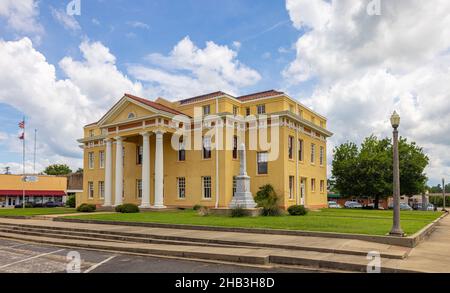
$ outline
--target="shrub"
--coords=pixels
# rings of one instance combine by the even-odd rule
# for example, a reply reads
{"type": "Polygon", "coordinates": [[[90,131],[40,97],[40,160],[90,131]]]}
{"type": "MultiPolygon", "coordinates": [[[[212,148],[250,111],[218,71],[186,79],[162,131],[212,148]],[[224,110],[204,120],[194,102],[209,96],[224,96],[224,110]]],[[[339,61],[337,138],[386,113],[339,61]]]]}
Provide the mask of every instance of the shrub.
{"type": "Polygon", "coordinates": [[[86,203],[82,204],[77,208],[78,213],[79,212],[83,212],[90,213],[95,211],[96,210],[96,206],[92,204],[84,204],[86,203]]]}
{"type": "MultiPolygon", "coordinates": [[[[429,202],[438,207],[442,207],[443,205],[443,196],[439,195],[440,196],[429,196],[429,202]]],[[[450,207],[450,196],[446,196],[446,201],[445,199],[446,207],[450,207]]]]}
{"type": "Polygon", "coordinates": [[[302,216],[307,214],[308,212],[308,210],[302,205],[293,205],[288,208],[288,213],[293,216],[302,216]]]}
{"type": "Polygon", "coordinates": [[[267,184],[260,187],[255,198],[255,200],[259,207],[263,208],[262,212],[262,216],[278,216],[283,214],[283,212],[280,208],[278,204],[279,199],[273,188],[271,184],[267,184]]]}
{"type": "Polygon", "coordinates": [[[202,205],[197,204],[193,206],[193,210],[196,211],[200,209],[201,207],[202,209],[202,205]]]}
{"type": "Polygon", "coordinates": [[[245,210],[241,207],[238,206],[238,207],[233,208],[231,211],[231,217],[242,217],[246,216],[245,210]]]}
{"type": "Polygon", "coordinates": [[[70,208],[75,208],[76,204],[76,199],[75,195],[72,195],[71,197],[70,195],[66,202],[66,206],[70,208]]]}
{"type": "Polygon", "coordinates": [[[128,203],[120,205],[115,208],[115,211],[121,213],[139,213],[140,211],[138,206],[134,204],[128,203]]]}
{"type": "Polygon", "coordinates": [[[199,208],[198,211],[198,215],[203,216],[208,216],[209,214],[209,208],[203,206],[199,208]]]}

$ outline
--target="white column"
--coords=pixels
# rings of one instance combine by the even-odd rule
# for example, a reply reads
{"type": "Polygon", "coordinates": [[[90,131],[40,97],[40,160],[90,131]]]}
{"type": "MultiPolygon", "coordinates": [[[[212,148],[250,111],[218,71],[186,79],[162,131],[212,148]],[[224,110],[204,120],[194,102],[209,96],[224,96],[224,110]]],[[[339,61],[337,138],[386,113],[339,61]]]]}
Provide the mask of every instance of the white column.
{"type": "Polygon", "coordinates": [[[154,208],[165,208],[163,200],[163,180],[164,176],[163,163],[163,137],[164,131],[158,130],[155,132],[156,136],[156,140],[155,161],[155,197],[154,208]]]}
{"type": "Polygon", "coordinates": [[[123,138],[121,137],[116,137],[116,143],[115,174],[115,201],[114,206],[122,205],[123,185],[123,138]]]}
{"type": "Polygon", "coordinates": [[[141,134],[143,138],[143,146],[142,169],[142,197],[141,208],[150,208],[150,146],[149,139],[150,133],[146,132],[142,133],[141,134]]]}
{"type": "Polygon", "coordinates": [[[106,158],[105,165],[105,191],[104,202],[103,206],[108,207],[112,206],[112,140],[110,139],[106,139],[105,141],[106,145],[105,160],[106,158]]]}

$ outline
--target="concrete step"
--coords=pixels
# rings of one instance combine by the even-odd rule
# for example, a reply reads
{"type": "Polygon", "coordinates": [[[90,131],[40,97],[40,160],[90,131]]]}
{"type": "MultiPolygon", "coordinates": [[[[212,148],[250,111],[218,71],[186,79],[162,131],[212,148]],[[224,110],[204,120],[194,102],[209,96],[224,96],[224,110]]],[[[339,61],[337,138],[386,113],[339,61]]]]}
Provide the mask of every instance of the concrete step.
{"type": "MultiPolygon", "coordinates": [[[[306,251],[349,255],[366,256],[369,251],[374,250],[363,247],[359,249],[352,247],[348,249],[321,245],[318,243],[311,244],[299,243],[292,243],[288,244],[281,241],[276,243],[272,243],[259,241],[231,240],[218,237],[211,238],[186,236],[161,234],[151,232],[158,229],[149,229],[144,233],[102,230],[100,229],[94,229],[95,225],[92,225],[92,229],[69,227],[58,227],[57,225],[45,226],[41,225],[15,224],[14,228],[39,229],[52,230],[52,233],[58,233],[77,235],[83,235],[99,239],[106,239],[130,242],[178,244],[204,246],[224,246],[241,247],[287,249],[297,251],[306,251]]],[[[392,249],[386,250],[377,249],[380,253],[381,257],[389,259],[402,259],[407,257],[408,250],[403,249],[392,249]]],[[[11,228],[11,225],[4,224],[0,223],[0,227],[6,227],[11,228]]]]}
{"type": "Polygon", "coordinates": [[[42,236],[54,238],[72,239],[89,240],[102,240],[120,242],[150,243],[157,244],[176,245],[201,246],[224,247],[243,247],[241,246],[224,245],[211,243],[204,243],[184,241],[164,240],[150,238],[123,236],[111,234],[107,234],[88,232],[79,232],[68,230],[61,230],[21,226],[5,228],[0,225],[0,232],[17,233],[34,236],[42,236]]]}
{"type": "MultiPolygon", "coordinates": [[[[0,237],[24,241],[28,241],[67,247],[77,247],[87,249],[112,251],[116,252],[158,256],[165,256],[203,260],[220,261],[234,263],[240,263],[254,265],[263,265],[304,266],[308,267],[340,270],[362,272],[366,272],[367,265],[369,261],[363,256],[337,254],[308,251],[295,251],[280,249],[248,248],[176,245],[122,242],[117,242],[94,240],[65,239],[42,236],[34,236],[0,231],[0,237]]],[[[381,258],[381,272],[412,272],[403,270],[397,269],[398,263],[402,260],[388,260],[381,258]]]]}

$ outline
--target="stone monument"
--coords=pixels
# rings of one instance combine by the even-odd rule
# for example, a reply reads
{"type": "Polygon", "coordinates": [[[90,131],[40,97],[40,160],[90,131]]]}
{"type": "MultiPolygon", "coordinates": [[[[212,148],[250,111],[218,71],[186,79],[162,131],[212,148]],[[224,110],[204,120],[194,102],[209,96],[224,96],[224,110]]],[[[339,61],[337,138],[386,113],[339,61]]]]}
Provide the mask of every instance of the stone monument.
{"type": "Polygon", "coordinates": [[[229,205],[230,208],[236,208],[238,207],[246,209],[251,209],[255,208],[257,204],[256,204],[250,191],[250,178],[247,174],[246,169],[246,158],[245,143],[241,143],[239,151],[240,161],[240,174],[236,178],[236,190],[235,195],[229,205]]]}

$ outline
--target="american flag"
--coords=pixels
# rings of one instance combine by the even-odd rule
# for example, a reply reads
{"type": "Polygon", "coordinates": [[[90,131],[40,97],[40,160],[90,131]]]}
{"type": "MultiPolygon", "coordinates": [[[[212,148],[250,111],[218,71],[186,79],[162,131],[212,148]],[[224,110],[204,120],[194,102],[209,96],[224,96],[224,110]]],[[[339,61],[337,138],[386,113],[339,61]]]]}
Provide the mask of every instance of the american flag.
{"type": "Polygon", "coordinates": [[[20,140],[24,140],[25,138],[25,133],[22,133],[19,137],[20,140]]]}
{"type": "Polygon", "coordinates": [[[25,127],[25,121],[20,121],[22,122],[19,122],[18,126],[19,124],[19,128],[24,129],[25,127]]]}

